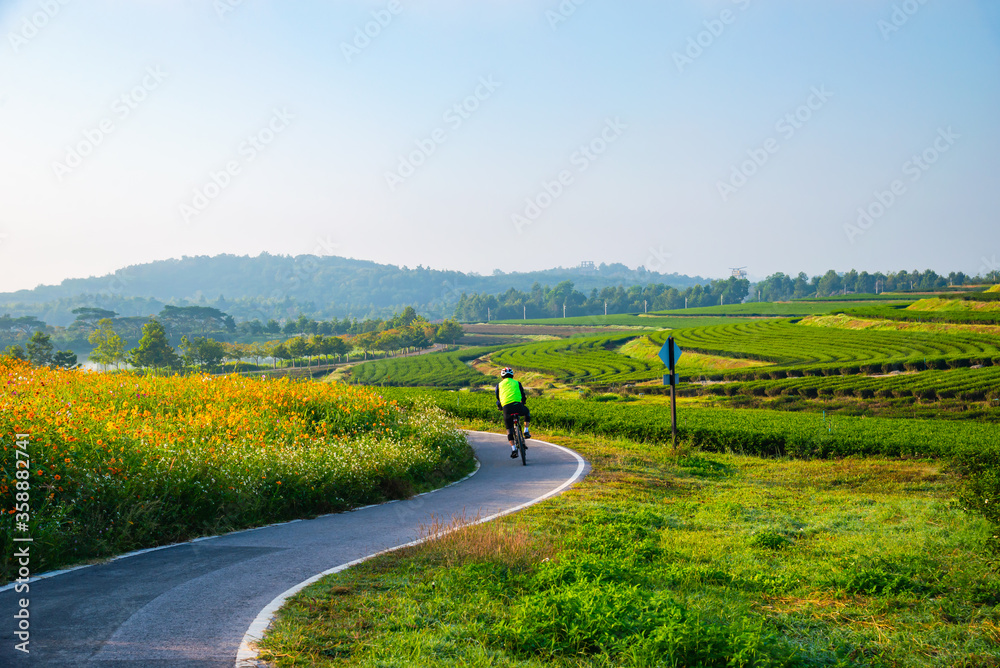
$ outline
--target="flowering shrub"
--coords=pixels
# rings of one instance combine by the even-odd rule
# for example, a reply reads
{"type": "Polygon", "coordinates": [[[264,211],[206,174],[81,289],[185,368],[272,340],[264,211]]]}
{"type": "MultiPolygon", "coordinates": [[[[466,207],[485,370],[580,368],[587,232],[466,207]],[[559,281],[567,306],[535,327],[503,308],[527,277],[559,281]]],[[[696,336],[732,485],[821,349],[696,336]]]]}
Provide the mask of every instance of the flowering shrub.
{"type": "MultiPolygon", "coordinates": [[[[461,475],[471,468],[471,451],[462,433],[436,408],[424,404],[405,411],[372,390],[339,385],[239,377],[179,376],[166,377],[93,373],[33,367],[18,361],[0,358],[0,506],[8,516],[0,540],[9,549],[14,510],[15,434],[28,434],[31,469],[31,533],[43,568],[212,533],[331,511],[402,496],[461,475]]],[[[3,562],[0,580],[9,580],[11,563],[3,562]]]]}

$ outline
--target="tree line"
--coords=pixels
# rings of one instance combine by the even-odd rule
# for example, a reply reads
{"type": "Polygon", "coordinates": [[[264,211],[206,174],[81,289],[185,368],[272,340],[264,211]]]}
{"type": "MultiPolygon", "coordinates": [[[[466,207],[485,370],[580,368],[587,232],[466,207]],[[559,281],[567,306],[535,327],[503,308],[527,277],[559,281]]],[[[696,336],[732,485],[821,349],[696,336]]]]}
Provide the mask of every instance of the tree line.
{"type": "MultiPolygon", "coordinates": [[[[333,357],[339,361],[356,353],[367,357],[377,352],[387,355],[426,348],[436,343],[457,343],[465,335],[461,327],[454,319],[433,325],[409,306],[404,312],[385,320],[369,321],[362,325],[352,324],[349,328],[361,333],[345,336],[326,335],[322,331],[336,331],[337,325],[300,318],[296,320],[295,332],[283,339],[242,343],[217,339],[213,333],[235,330],[233,319],[215,309],[192,310],[184,313],[166,309],[159,318],[148,318],[134,347],[117,331],[119,321],[113,312],[95,308],[82,308],[77,318],[93,325],[87,340],[93,346],[88,358],[103,369],[128,367],[159,370],[195,369],[212,372],[225,369],[230,361],[233,371],[246,367],[245,360],[253,360],[253,368],[259,368],[263,360],[270,359],[273,368],[280,362],[290,362],[294,368],[298,359],[310,365],[319,357],[329,363],[333,357]],[[186,329],[176,346],[172,344],[169,327],[186,329]]],[[[51,336],[38,330],[24,347],[16,343],[4,350],[4,355],[40,364],[72,367],[77,365],[76,354],[52,353],[51,336]]]]}
{"type": "Polygon", "coordinates": [[[600,290],[592,289],[589,295],[577,290],[572,281],[564,281],[552,288],[535,283],[527,293],[512,288],[498,295],[474,293],[470,295],[463,293],[455,312],[456,320],[467,322],[529,318],[544,318],[586,316],[657,311],[661,310],[738,303],[743,301],[749,293],[750,285],[748,279],[732,278],[712,281],[706,285],[695,285],[682,291],[664,284],[624,287],[607,287],[600,290]]]}
{"type": "Polygon", "coordinates": [[[995,271],[985,277],[971,277],[962,272],[952,272],[945,276],[928,269],[923,272],[914,271],[878,272],[857,271],[853,269],[843,274],[830,270],[821,276],[810,277],[801,271],[795,278],[780,272],[773,274],[754,286],[761,301],[787,301],[792,299],[855,294],[877,294],[884,292],[934,291],[956,286],[994,282],[998,280],[995,271]]]}
{"type": "Polygon", "coordinates": [[[861,272],[853,270],[841,273],[831,270],[822,275],[810,277],[802,271],[795,277],[778,272],[752,285],[749,280],[732,277],[689,287],[682,290],[663,284],[595,289],[586,294],[576,289],[572,281],[563,281],[553,288],[535,283],[527,293],[513,288],[498,294],[474,293],[461,295],[455,313],[456,319],[463,322],[480,322],[489,320],[528,319],[637,313],[739,303],[745,300],[771,302],[854,294],[876,294],[884,292],[936,291],[947,287],[999,282],[1000,276],[995,270],[986,276],[969,276],[962,272],[952,272],[946,276],[933,271],[861,272]]]}

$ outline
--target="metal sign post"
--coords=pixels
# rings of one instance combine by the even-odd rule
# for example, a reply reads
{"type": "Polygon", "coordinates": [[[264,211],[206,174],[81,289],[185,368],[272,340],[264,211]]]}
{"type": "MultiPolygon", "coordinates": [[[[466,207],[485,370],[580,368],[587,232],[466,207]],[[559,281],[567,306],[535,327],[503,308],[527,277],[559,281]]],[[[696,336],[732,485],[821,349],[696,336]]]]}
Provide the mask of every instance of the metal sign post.
{"type": "Polygon", "coordinates": [[[660,350],[658,355],[668,368],[668,375],[663,378],[664,384],[669,384],[670,388],[673,447],[676,451],[677,443],[676,393],[677,376],[675,366],[682,352],[675,342],[673,336],[669,336],[666,342],[660,350]]]}

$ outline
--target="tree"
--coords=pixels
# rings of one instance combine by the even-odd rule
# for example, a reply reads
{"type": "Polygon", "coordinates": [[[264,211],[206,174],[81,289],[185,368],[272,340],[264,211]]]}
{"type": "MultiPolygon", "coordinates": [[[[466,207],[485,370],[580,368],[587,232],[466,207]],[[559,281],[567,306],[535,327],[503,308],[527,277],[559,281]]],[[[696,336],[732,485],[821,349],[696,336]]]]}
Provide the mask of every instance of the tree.
{"type": "Polygon", "coordinates": [[[825,295],[828,296],[833,295],[841,291],[843,285],[841,277],[833,270],[829,270],[818,282],[817,296],[825,295]]]}
{"type": "Polygon", "coordinates": [[[375,332],[366,332],[355,337],[355,345],[359,348],[364,351],[365,359],[367,359],[367,353],[375,349],[378,336],[375,332]]]}
{"type": "Polygon", "coordinates": [[[189,333],[197,329],[199,333],[203,335],[209,331],[235,331],[235,324],[231,317],[216,308],[204,306],[198,306],[178,307],[167,304],[160,312],[159,317],[176,332],[189,333]]]}
{"type": "Polygon", "coordinates": [[[29,340],[26,346],[26,351],[29,361],[33,364],[39,366],[48,366],[52,364],[53,358],[53,347],[50,336],[41,331],[36,331],[29,340]]]}
{"type": "Polygon", "coordinates": [[[28,359],[24,348],[19,345],[15,344],[7,347],[3,354],[6,357],[14,359],[26,361],[28,359]]]}
{"type": "Polygon", "coordinates": [[[143,327],[143,334],[138,346],[129,352],[128,360],[134,367],[155,369],[166,368],[175,368],[179,366],[180,360],[174,350],[170,345],[164,327],[159,321],[153,319],[143,327]]]}
{"type": "Polygon", "coordinates": [[[292,357],[294,368],[294,359],[305,356],[309,351],[309,346],[306,340],[302,337],[295,337],[286,342],[286,346],[288,351],[292,357]]]}
{"type": "Polygon", "coordinates": [[[350,347],[344,339],[340,337],[329,337],[326,339],[328,354],[336,355],[339,361],[342,356],[350,352],[350,347]]]}
{"type": "MultiPolygon", "coordinates": [[[[245,358],[250,357],[250,350],[251,346],[249,344],[229,343],[223,343],[224,354],[223,361],[229,361],[233,362],[233,372],[236,372],[240,361],[245,358]]],[[[222,370],[225,370],[224,365],[222,370]]]]}
{"type": "Polygon", "coordinates": [[[89,335],[88,340],[94,347],[89,355],[89,359],[105,368],[110,365],[120,366],[125,360],[125,344],[121,337],[116,334],[112,328],[113,322],[109,317],[99,321],[97,328],[89,335]]]}
{"type": "Polygon", "coordinates": [[[256,342],[248,345],[245,350],[246,357],[254,360],[254,364],[259,367],[261,359],[270,356],[270,350],[266,344],[256,342]]]}
{"type": "Polygon", "coordinates": [[[810,291],[809,284],[809,277],[803,272],[799,272],[799,273],[794,281],[793,293],[793,297],[798,298],[804,297],[808,295],[810,291]]]}
{"type": "Polygon", "coordinates": [[[388,354],[395,350],[399,349],[401,345],[401,337],[398,331],[393,329],[391,329],[379,334],[375,344],[378,349],[383,351],[388,354]]]}
{"type": "Polygon", "coordinates": [[[73,351],[59,351],[54,354],[53,361],[54,366],[71,369],[77,366],[78,357],[73,351]]]}
{"type": "Polygon", "coordinates": [[[225,349],[223,344],[211,338],[201,337],[189,338],[185,335],[182,339],[180,348],[186,363],[192,366],[198,366],[205,370],[212,371],[225,357],[225,349]]]}
{"type": "Polygon", "coordinates": [[[289,351],[285,342],[279,342],[271,348],[271,357],[275,360],[289,360],[293,358],[289,351]]]}
{"type": "Polygon", "coordinates": [[[81,307],[71,311],[76,317],[74,324],[78,323],[93,328],[102,320],[115,318],[118,314],[114,311],[93,307],[81,307]]]}

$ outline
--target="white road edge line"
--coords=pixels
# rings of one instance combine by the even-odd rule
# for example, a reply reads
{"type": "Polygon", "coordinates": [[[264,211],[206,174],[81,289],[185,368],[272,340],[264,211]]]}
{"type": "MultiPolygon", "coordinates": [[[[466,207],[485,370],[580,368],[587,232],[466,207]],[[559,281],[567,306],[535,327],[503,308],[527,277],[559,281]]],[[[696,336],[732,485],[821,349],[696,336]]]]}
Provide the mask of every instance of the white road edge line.
{"type": "MultiPolygon", "coordinates": [[[[142,549],[116,556],[97,562],[39,574],[31,577],[24,582],[29,584],[75,571],[96,566],[108,564],[119,560],[133,557],[152,552],[214,539],[219,537],[236,535],[273,527],[286,525],[308,520],[298,519],[239,530],[223,534],[199,537],[191,540],[157,547],[142,549]]],[[[416,495],[410,498],[416,498],[463,482],[478,473],[481,466],[479,461],[475,460],[475,469],[464,477],[445,486],[416,495]]],[[[312,518],[308,521],[340,514],[359,511],[385,504],[371,504],[363,507],[354,508],[338,513],[329,513],[312,518]]],[[[19,583],[15,581],[0,587],[0,593],[13,588],[19,583]]],[[[385,503],[392,503],[399,500],[394,500],[385,503]]]]}
{"type": "MultiPolygon", "coordinates": [[[[541,496],[519,505],[467,524],[430,536],[386,549],[340,565],[320,573],[290,588],[273,599],[258,615],[251,624],[244,636],[237,654],[235,668],[260,668],[258,657],[259,653],[254,644],[261,639],[273,620],[275,615],[287,599],[325,576],[337,573],[381,555],[423,543],[464,527],[480,524],[514,513],[556,495],[577,481],[581,476],[586,467],[586,462],[579,454],[565,447],[556,444],[540,441],[540,442],[572,455],[577,461],[577,467],[573,476],[554,489],[541,496]]],[[[472,432],[477,433],[489,434],[489,432],[472,432]]]]}

